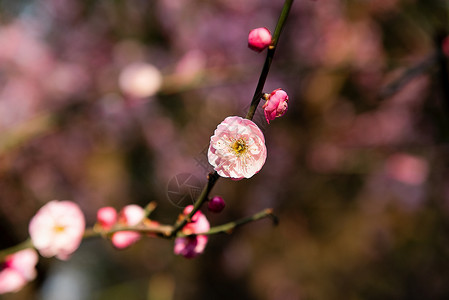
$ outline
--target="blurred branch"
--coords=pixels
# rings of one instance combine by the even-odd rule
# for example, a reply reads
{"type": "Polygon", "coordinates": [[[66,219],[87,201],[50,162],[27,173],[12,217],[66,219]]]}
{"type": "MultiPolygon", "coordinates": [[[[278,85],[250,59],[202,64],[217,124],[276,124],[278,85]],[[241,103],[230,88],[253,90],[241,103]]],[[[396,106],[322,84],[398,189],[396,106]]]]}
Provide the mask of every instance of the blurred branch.
{"type": "Polygon", "coordinates": [[[413,79],[418,76],[423,74],[436,64],[438,60],[439,54],[438,52],[434,52],[429,55],[421,61],[415,65],[405,70],[400,77],[383,88],[382,87],[381,91],[379,95],[381,99],[390,97],[391,96],[398,92],[407,84],[413,79]]]}
{"type": "Polygon", "coordinates": [[[83,239],[91,238],[96,237],[107,237],[117,232],[125,231],[129,231],[136,232],[144,234],[153,234],[158,237],[165,238],[171,238],[170,234],[173,228],[172,226],[168,225],[146,225],[144,223],[134,226],[116,226],[109,230],[104,230],[95,226],[92,228],[87,228],[83,236],[83,239]]]}
{"type": "Polygon", "coordinates": [[[54,119],[50,113],[42,113],[35,118],[23,123],[19,126],[9,132],[3,133],[0,142],[0,154],[13,150],[20,146],[24,143],[28,141],[32,138],[39,136],[48,132],[54,127],[54,119]]]}
{"type": "MultiPolygon", "coordinates": [[[[169,225],[146,225],[145,222],[135,226],[116,226],[109,230],[104,230],[98,227],[97,225],[91,228],[87,228],[84,233],[83,239],[98,237],[108,237],[116,232],[129,231],[137,232],[143,234],[152,234],[156,237],[165,238],[169,239],[173,238],[172,232],[174,232],[174,228],[169,225]]],[[[278,218],[273,213],[273,209],[265,209],[250,216],[231,222],[221,225],[213,227],[208,231],[196,235],[210,235],[222,233],[231,233],[236,228],[251,222],[257,221],[266,218],[271,218],[274,224],[278,225],[278,218]]],[[[7,256],[16,252],[29,248],[34,248],[30,238],[25,241],[12,247],[0,251],[0,262],[4,261],[7,256]]],[[[190,236],[180,232],[177,237],[190,236]]]]}
{"type": "Polygon", "coordinates": [[[23,242],[12,247],[4,249],[0,251],[0,262],[3,262],[6,258],[6,256],[10,255],[16,252],[29,248],[34,248],[32,244],[31,239],[28,239],[23,242]]]}

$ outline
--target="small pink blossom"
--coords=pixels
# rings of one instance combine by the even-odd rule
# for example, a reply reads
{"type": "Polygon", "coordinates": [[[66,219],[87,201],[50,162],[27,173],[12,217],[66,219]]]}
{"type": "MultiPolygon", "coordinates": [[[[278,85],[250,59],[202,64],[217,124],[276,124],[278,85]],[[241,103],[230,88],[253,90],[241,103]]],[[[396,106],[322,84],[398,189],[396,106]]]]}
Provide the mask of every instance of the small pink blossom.
{"type": "MultiPolygon", "coordinates": [[[[194,235],[196,234],[206,232],[210,229],[209,223],[206,217],[201,211],[197,211],[193,216],[190,222],[182,229],[182,233],[192,236],[182,237],[175,238],[174,254],[181,255],[187,258],[193,258],[202,253],[207,245],[208,237],[205,235],[194,235]]],[[[187,215],[193,210],[193,206],[189,204],[184,210],[183,214],[187,215]]]]}
{"type": "Polygon", "coordinates": [[[32,242],[34,246],[42,256],[47,257],[55,256],[62,260],[68,259],[73,252],[78,248],[82,240],[85,228],[85,221],[83,213],[76,203],[69,201],[59,201],[55,200],[48,203],[41,208],[31,220],[29,226],[29,231],[32,242]]]}
{"type": "Polygon", "coordinates": [[[139,233],[131,231],[121,231],[113,234],[111,238],[112,244],[118,249],[124,249],[130,246],[139,240],[141,236],[140,235],[139,233]]]}
{"type": "Polygon", "coordinates": [[[280,117],[284,115],[288,107],[288,96],[286,92],[281,89],[276,89],[269,95],[267,100],[265,104],[263,106],[265,116],[268,123],[270,123],[270,120],[274,120],[276,117],[280,117]]]}
{"type": "Polygon", "coordinates": [[[36,272],[35,267],[38,261],[38,256],[36,252],[32,249],[25,249],[8,256],[7,256],[3,265],[3,268],[0,272],[0,294],[11,292],[16,292],[20,290],[26,283],[32,280],[36,277],[36,272]]]}
{"type": "Polygon", "coordinates": [[[137,205],[133,204],[123,207],[119,214],[119,223],[123,224],[127,226],[134,226],[141,222],[145,216],[145,213],[143,208],[137,205]]]}
{"type": "Polygon", "coordinates": [[[265,162],[267,154],[264,137],[262,132],[255,123],[247,119],[235,116],[231,116],[226,118],[222,123],[218,125],[211,139],[208,154],[209,163],[213,166],[220,176],[225,177],[229,177],[238,180],[251,177],[255,174],[260,171],[265,162]]]}
{"type": "MultiPolygon", "coordinates": [[[[145,212],[143,208],[137,205],[132,204],[126,206],[120,211],[118,219],[118,223],[122,226],[135,226],[143,220],[145,216],[145,212]]],[[[119,249],[123,249],[130,246],[139,240],[141,236],[140,233],[132,231],[121,231],[113,234],[111,240],[114,246],[119,249]]]]}
{"type": "MultiPolygon", "coordinates": [[[[183,227],[182,232],[185,234],[195,234],[205,232],[209,230],[210,226],[208,221],[206,217],[201,211],[197,211],[192,217],[190,222],[183,227]]],[[[183,213],[184,215],[188,215],[193,209],[193,205],[189,205],[184,209],[183,213]]]]}
{"type": "Polygon", "coordinates": [[[116,223],[117,221],[117,211],[112,207],[102,207],[104,208],[100,208],[97,212],[97,220],[102,229],[107,230],[111,229],[116,223]]]}
{"type": "Polygon", "coordinates": [[[272,41],[272,37],[270,32],[267,28],[263,27],[259,28],[257,28],[250,31],[248,38],[248,47],[253,50],[259,52],[263,51],[266,48],[270,45],[272,41]]]}

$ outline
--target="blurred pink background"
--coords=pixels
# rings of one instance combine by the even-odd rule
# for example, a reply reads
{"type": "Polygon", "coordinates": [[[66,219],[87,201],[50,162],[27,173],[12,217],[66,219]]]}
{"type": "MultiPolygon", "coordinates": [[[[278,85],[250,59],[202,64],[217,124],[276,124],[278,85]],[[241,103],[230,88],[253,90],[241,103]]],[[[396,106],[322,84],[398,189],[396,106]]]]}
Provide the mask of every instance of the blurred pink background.
{"type": "MultiPolygon", "coordinates": [[[[290,96],[288,113],[267,125],[260,106],[254,120],[264,132],[268,151],[267,163],[255,177],[237,182],[221,178],[211,194],[223,196],[227,206],[221,214],[206,213],[213,227],[272,206],[281,223],[275,228],[267,219],[240,228],[231,235],[211,236],[204,255],[189,261],[173,254],[173,241],[145,238],[128,250],[117,251],[104,239],[85,240],[69,262],[40,258],[37,278],[18,293],[1,295],[0,299],[154,299],[158,300],[181,299],[443,299],[449,297],[449,200],[448,169],[449,111],[439,69],[447,67],[447,60],[437,64],[434,41],[441,28],[447,28],[448,3],[444,1],[395,0],[363,1],[295,1],[282,35],[264,91],[283,88],[290,96]],[[422,67],[410,80],[393,90],[391,84],[410,73],[409,68],[428,60],[432,67],[422,67]]],[[[215,127],[228,115],[245,116],[266,56],[247,49],[247,35],[251,29],[264,26],[273,31],[284,2],[268,0],[225,1],[169,0],[149,1],[137,0],[95,1],[61,0],[17,1],[5,0],[0,2],[0,207],[1,249],[11,246],[28,238],[28,222],[41,205],[55,199],[76,201],[85,213],[87,225],[93,226],[97,209],[104,206],[122,207],[128,204],[145,205],[152,200],[159,204],[152,217],[162,223],[172,223],[183,209],[175,205],[166,194],[169,180],[182,173],[193,174],[202,185],[210,169],[205,151],[215,127]]]]}

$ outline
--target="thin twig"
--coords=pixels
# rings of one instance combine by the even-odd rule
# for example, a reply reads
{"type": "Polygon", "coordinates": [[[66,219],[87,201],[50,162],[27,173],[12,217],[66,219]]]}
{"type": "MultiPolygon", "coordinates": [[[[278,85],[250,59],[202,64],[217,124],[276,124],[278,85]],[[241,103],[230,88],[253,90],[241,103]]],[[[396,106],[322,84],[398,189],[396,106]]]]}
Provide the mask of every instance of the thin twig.
{"type": "Polygon", "coordinates": [[[418,76],[423,74],[426,72],[438,62],[438,53],[434,52],[426,57],[421,61],[404,71],[400,77],[386,86],[386,87],[382,88],[379,97],[382,99],[387,98],[393,95],[398,92],[407,84],[413,79],[418,76]]]}
{"type": "Polygon", "coordinates": [[[265,218],[271,218],[274,224],[277,225],[278,223],[278,219],[273,213],[273,209],[264,209],[264,210],[257,213],[251,216],[247,217],[234,221],[224,224],[210,228],[210,230],[206,232],[195,234],[198,235],[211,235],[221,233],[227,233],[227,234],[231,233],[234,229],[238,227],[246,224],[252,222],[265,218]]]}
{"type": "Polygon", "coordinates": [[[176,222],[170,235],[172,237],[176,236],[176,235],[191,219],[196,212],[200,209],[204,202],[206,202],[208,199],[209,194],[216,182],[220,177],[217,172],[213,172],[215,173],[210,173],[208,176],[208,181],[203,189],[202,193],[200,195],[196,201],[194,207],[190,213],[176,222]]]}

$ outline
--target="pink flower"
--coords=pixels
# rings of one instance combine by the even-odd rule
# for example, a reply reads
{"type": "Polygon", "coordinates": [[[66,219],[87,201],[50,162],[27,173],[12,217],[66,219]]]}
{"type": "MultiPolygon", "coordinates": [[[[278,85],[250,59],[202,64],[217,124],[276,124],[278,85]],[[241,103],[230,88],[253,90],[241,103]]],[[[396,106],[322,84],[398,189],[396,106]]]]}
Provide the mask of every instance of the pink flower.
{"type": "Polygon", "coordinates": [[[4,268],[0,271],[0,294],[11,292],[16,292],[20,290],[27,282],[32,280],[36,277],[36,273],[35,266],[38,261],[38,256],[36,252],[32,249],[25,249],[8,256],[7,256],[5,261],[3,265],[4,268]]]}
{"type": "Polygon", "coordinates": [[[238,180],[251,177],[255,174],[260,171],[265,162],[267,154],[264,137],[262,132],[253,121],[234,116],[226,118],[222,123],[218,125],[211,139],[208,154],[209,163],[213,166],[220,176],[225,177],[229,177],[238,180]]]}
{"type": "MultiPolygon", "coordinates": [[[[182,233],[192,236],[182,237],[175,238],[174,254],[181,255],[187,258],[193,258],[202,253],[206,246],[208,239],[207,235],[194,235],[196,234],[206,232],[210,229],[209,223],[205,215],[201,211],[197,211],[194,215],[189,223],[182,229],[182,233]]],[[[191,204],[184,209],[183,215],[188,215],[192,211],[193,207],[191,204]]]]}
{"type": "Polygon", "coordinates": [[[270,120],[273,120],[277,117],[284,115],[288,107],[288,96],[286,92],[281,89],[275,89],[269,96],[266,102],[263,106],[265,116],[268,123],[270,123],[270,120]]]}
{"type": "Polygon", "coordinates": [[[110,229],[116,224],[117,220],[117,213],[114,207],[103,207],[98,210],[97,215],[97,219],[98,223],[104,230],[108,230],[110,229]]]}
{"type": "MultiPolygon", "coordinates": [[[[192,217],[190,222],[183,227],[182,232],[187,235],[200,233],[208,231],[210,227],[209,223],[206,217],[201,211],[197,211],[192,217]]],[[[189,205],[184,209],[183,213],[184,215],[188,215],[193,209],[193,205],[189,205]]]]}
{"type": "Polygon", "coordinates": [[[271,44],[272,38],[270,31],[266,28],[264,27],[260,27],[262,28],[257,28],[250,31],[248,38],[248,47],[253,50],[259,52],[263,51],[266,48],[271,44]]]}
{"type": "MultiPolygon", "coordinates": [[[[118,223],[123,226],[136,226],[144,219],[145,215],[144,209],[137,205],[126,205],[119,213],[118,223]]],[[[113,234],[111,240],[114,246],[119,249],[123,249],[130,246],[139,240],[141,236],[140,233],[132,231],[121,231],[113,234]]]]}
{"type": "Polygon", "coordinates": [[[55,256],[62,260],[68,259],[73,252],[79,247],[84,233],[85,225],[85,221],[83,213],[76,203],[69,201],[59,201],[55,200],[48,203],[41,208],[32,219],[29,225],[29,231],[32,242],[34,246],[42,256],[47,257],[55,256]]]}

